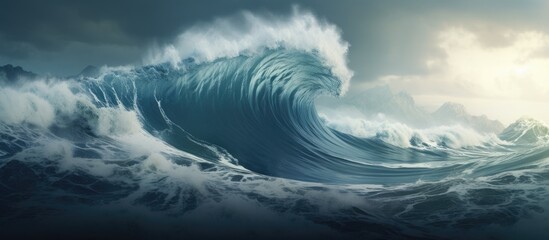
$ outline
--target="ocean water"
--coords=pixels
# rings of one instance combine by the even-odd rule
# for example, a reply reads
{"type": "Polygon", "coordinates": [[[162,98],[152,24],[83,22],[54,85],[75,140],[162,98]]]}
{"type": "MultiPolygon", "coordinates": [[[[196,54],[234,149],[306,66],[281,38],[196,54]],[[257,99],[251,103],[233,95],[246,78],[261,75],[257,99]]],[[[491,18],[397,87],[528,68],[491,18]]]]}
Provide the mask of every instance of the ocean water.
{"type": "Polygon", "coordinates": [[[548,237],[549,128],[534,119],[521,119],[498,135],[483,134],[465,127],[453,126],[416,130],[403,124],[377,125],[361,120],[319,114],[314,100],[320,96],[339,97],[351,86],[352,71],[346,67],[347,44],[342,40],[336,27],[318,20],[310,14],[298,14],[288,19],[274,21],[246,13],[243,27],[226,28],[224,23],[188,30],[172,45],[152,53],[147,64],[137,66],[103,67],[97,76],[80,76],[68,79],[42,78],[1,84],[0,90],[0,235],[3,239],[52,238],[174,239],[236,237],[252,238],[383,239],[544,239],[548,237]]]}

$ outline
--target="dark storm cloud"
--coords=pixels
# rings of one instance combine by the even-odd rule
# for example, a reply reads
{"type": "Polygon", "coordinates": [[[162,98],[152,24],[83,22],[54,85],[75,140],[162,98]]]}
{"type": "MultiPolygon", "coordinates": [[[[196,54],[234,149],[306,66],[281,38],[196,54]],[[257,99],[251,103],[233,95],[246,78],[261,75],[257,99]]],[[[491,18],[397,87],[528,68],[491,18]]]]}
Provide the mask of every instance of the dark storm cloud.
{"type": "Polygon", "coordinates": [[[277,2],[245,1],[175,1],[171,0],[163,1],[73,1],[69,0],[45,1],[33,1],[24,0],[4,2],[0,8],[0,61],[4,62],[29,63],[30,67],[48,72],[67,74],[78,69],[67,69],[66,65],[74,65],[76,60],[82,66],[89,64],[124,64],[139,61],[136,56],[141,55],[144,48],[153,42],[162,43],[171,41],[172,38],[197,22],[211,21],[215,17],[233,14],[243,9],[247,9],[263,11],[271,10],[289,12],[291,4],[281,4],[277,2]],[[80,61],[70,54],[82,53],[87,50],[92,55],[103,55],[104,61],[83,55],[80,61]],[[55,60],[39,64],[35,62],[52,58],[55,60]],[[112,51],[115,47],[126,48],[122,51],[112,51]]]}
{"type": "Polygon", "coordinates": [[[341,1],[314,0],[296,1],[283,0],[279,1],[193,0],[178,1],[174,0],[154,1],[137,0],[131,1],[74,1],[69,0],[37,1],[20,0],[1,3],[0,12],[0,64],[15,63],[35,71],[62,74],[75,73],[88,64],[101,65],[117,65],[139,62],[145,50],[154,42],[162,44],[169,42],[178,34],[195,24],[209,22],[218,17],[230,16],[243,10],[286,16],[295,4],[338,26],[342,29],[344,39],[350,42],[350,66],[356,73],[355,79],[372,79],[385,74],[409,74],[423,71],[426,56],[439,54],[435,45],[435,33],[442,27],[454,25],[468,26],[481,32],[482,41],[488,45],[503,44],[498,36],[498,29],[517,28],[528,28],[549,31],[546,2],[540,1],[341,1]]]}
{"type": "MultiPolygon", "coordinates": [[[[73,1],[69,0],[45,1],[28,1],[24,0],[6,2],[0,9],[0,32],[4,40],[26,42],[42,50],[57,49],[64,46],[67,42],[79,42],[93,44],[142,44],[154,39],[164,40],[173,36],[183,29],[197,22],[210,20],[214,17],[226,15],[248,8],[257,8],[261,6],[255,2],[249,2],[245,4],[237,4],[241,1],[169,1],[147,1],[143,0],[125,1],[73,1]]],[[[290,9],[286,4],[285,9],[290,9]]]]}

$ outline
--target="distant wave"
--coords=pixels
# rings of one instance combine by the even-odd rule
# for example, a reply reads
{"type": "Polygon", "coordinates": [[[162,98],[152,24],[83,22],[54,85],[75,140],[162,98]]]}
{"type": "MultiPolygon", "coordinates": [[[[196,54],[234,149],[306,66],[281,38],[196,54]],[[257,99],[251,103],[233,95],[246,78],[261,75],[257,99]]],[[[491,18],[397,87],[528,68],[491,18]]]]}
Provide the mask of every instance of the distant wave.
{"type": "Polygon", "coordinates": [[[500,137],[505,140],[518,144],[547,144],[549,141],[549,127],[543,123],[537,120],[531,118],[523,117],[512,124],[500,134],[500,137]]]}

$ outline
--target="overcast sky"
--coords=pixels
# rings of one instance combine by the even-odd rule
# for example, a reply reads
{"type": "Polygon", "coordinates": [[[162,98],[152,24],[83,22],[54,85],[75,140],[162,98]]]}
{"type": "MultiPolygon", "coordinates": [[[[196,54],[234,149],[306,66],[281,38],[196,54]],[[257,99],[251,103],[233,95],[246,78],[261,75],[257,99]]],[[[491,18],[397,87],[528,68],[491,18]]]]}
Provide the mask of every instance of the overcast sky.
{"type": "Polygon", "coordinates": [[[41,74],[70,75],[77,73],[87,65],[120,65],[141,63],[146,50],[154,43],[161,44],[170,42],[189,27],[246,10],[259,14],[290,15],[293,4],[312,12],[318,17],[336,25],[341,29],[344,40],[350,43],[349,55],[350,67],[355,73],[352,83],[355,89],[373,84],[388,83],[395,90],[405,90],[413,95],[419,104],[432,109],[447,100],[463,102],[472,113],[483,113],[507,122],[520,115],[529,115],[549,121],[549,49],[549,1],[512,1],[504,0],[484,1],[480,0],[470,1],[285,1],[185,0],[147,1],[143,0],[123,1],[39,1],[18,0],[3,2],[0,8],[0,65],[11,63],[41,74]]]}

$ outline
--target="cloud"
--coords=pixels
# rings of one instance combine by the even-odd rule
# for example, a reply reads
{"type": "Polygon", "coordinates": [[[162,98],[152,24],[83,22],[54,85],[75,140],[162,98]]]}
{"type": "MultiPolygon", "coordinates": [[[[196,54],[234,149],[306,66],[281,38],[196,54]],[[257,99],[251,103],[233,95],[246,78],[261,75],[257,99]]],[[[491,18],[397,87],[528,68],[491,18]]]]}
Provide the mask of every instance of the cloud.
{"type": "MultiPolygon", "coordinates": [[[[501,34],[507,44],[499,44],[494,47],[481,42],[478,34],[461,27],[450,27],[438,33],[437,45],[444,54],[440,57],[429,58],[424,61],[428,71],[423,75],[389,75],[381,77],[381,81],[390,84],[394,89],[405,90],[412,94],[431,101],[447,99],[479,99],[483,101],[499,102],[549,102],[549,57],[547,53],[549,48],[549,35],[538,31],[506,31],[501,34]]],[[[527,106],[522,106],[516,109],[516,115],[528,108],[529,113],[538,114],[527,106]]],[[[544,116],[545,120],[549,120],[549,116],[544,116]]],[[[490,108],[489,104],[485,107],[490,108]]]]}
{"type": "Polygon", "coordinates": [[[109,1],[105,0],[87,1],[58,0],[44,1],[34,0],[4,1],[0,7],[0,64],[16,64],[41,74],[48,73],[59,75],[75,74],[88,64],[101,65],[106,64],[123,65],[139,61],[144,53],[137,54],[132,49],[146,49],[154,42],[161,44],[168,42],[185,29],[199,22],[210,21],[214,18],[231,14],[243,9],[254,10],[263,7],[275,12],[282,10],[286,11],[290,10],[289,0],[283,3],[275,2],[245,1],[236,3],[232,1],[196,0],[180,1],[176,0],[156,1],[139,0],[129,1],[109,1]],[[94,61],[90,62],[90,54],[94,61]],[[103,61],[96,61],[100,57],[103,61]]]}
{"type": "Polygon", "coordinates": [[[533,0],[516,1],[502,0],[496,3],[486,0],[440,1],[426,1],[412,2],[404,0],[392,1],[366,1],[284,0],[274,1],[258,0],[220,1],[212,0],[116,1],[100,0],[90,1],[56,0],[45,1],[35,0],[4,1],[0,8],[0,64],[17,63],[31,70],[46,69],[55,74],[71,74],[92,63],[84,59],[77,59],[67,46],[87,46],[78,52],[88,51],[82,55],[99,55],[106,61],[98,64],[124,64],[139,61],[142,57],[132,52],[132,59],[121,49],[116,57],[110,50],[116,47],[146,49],[154,42],[164,46],[182,32],[198,23],[209,22],[217,18],[223,18],[244,10],[259,14],[288,15],[294,3],[342,29],[342,39],[350,43],[349,56],[349,66],[356,72],[354,81],[370,81],[386,74],[406,75],[421,74],[427,70],[421,59],[439,53],[432,43],[436,41],[433,32],[444,26],[466,26],[487,34],[477,36],[484,45],[508,44],[489,32],[504,27],[517,30],[534,29],[549,32],[549,16],[547,12],[549,4],[545,1],[533,0]],[[72,69],[59,67],[67,62],[80,66],[72,69]],[[57,58],[47,57],[47,61],[32,59],[46,55],[53,55],[57,58]]]}

